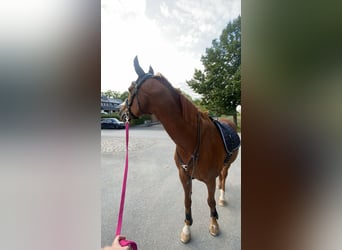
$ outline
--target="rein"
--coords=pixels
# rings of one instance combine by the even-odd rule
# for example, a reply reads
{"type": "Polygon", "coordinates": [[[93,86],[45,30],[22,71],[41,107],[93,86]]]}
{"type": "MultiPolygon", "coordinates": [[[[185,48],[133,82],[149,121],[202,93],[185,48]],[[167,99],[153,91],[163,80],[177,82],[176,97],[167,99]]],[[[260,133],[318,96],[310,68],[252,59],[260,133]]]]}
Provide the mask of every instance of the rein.
{"type": "MultiPolygon", "coordinates": [[[[126,153],[125,164],[124,175],[123,180],[121,197],[120,206],[118,217],[118,219],[115,236],[117,236],[121,234],[121,232],[123,217],[124,205],[126,190],[127,179],[128,171],[128,152],[129,132],[129,125],[128,118],[126,115],[126,121],[125,125],[126,133],[126,153]]],[[[120,245],[123,246],[131,246],[133,250],[138,250],[137,245],[134,241],[126,240],[122,239],[124,240],[120,240],[120,245]]]]}

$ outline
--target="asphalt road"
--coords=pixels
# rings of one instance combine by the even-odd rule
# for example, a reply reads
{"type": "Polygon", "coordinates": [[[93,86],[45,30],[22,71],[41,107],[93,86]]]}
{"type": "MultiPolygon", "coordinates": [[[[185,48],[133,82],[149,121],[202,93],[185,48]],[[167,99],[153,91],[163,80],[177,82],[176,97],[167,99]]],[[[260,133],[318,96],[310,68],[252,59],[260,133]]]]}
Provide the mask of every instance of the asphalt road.
{"type": "MultiPolygon", "coordinates": [[[[188,244],[180,243],[180,233],[184,224],[184,199],[183,190],[173,158],[175,145],[160,124],[149,127],[136,127],[130,129],[129,154],[129,169],[122,232],[128,238],[137,242],[139,250],[170,249],[194,249],[198,250],[207,249],[223,249],[236,250],[241,249],[241,164],[240,155],[230,168],[226,185],[226,198],[229,204],[224,207],[217,206],[221,234],[216,237],[210,235],[208,229],[210,220],[207,202],[207,190],[204,183],[194,180],[193,185],[192,204],[193,224],[191,228],[192,238],[188,244]]],[[[115,233],[119,208],[125,157],[125,130],[101,130],[101,176],[102,180],[101,213],[102,224],[101,231],[102,246],[111,244],[115,233]]],[[[216,191],[216,202],[220,192],[216,191]]]]}

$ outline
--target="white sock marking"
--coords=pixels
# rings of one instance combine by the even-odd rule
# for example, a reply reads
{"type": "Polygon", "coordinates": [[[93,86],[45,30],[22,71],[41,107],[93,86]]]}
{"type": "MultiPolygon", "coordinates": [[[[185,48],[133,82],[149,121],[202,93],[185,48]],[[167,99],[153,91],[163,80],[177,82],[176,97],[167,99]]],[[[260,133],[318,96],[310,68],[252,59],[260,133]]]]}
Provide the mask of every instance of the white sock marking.
{"type": "Polygon", "coordinates": [[[189,235],[190,233],[190,226],[189,225],[185,225],[182,230],[182,231],[185,235],[189,235]]]}
{"type": "Polygon", "coordinates": [[[224,198],[225,195],[225,191],[224,193],[223,189],[220,189],[220,193],[219,200],[225,200],[225,196],[224,198]]]}

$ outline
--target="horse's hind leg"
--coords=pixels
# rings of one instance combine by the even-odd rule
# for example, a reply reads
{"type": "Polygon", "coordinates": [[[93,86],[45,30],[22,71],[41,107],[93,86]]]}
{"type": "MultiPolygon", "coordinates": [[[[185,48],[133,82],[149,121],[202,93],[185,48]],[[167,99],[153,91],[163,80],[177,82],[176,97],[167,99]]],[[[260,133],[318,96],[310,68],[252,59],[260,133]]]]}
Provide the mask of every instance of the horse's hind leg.
{"type": "Polygon", "coordinates": [[[228,173],[228,166],[224,166],[221,171],[219,177],[219,183],[218,187],[220,192],[218,204],[221,206],[225,206],[226,203],[225,198],[225,188],[226,180],[228,173]]]}
{"type": "Polygon", "coordinates": [[[192,225],[193,219],[192,220],[191,206],[192,200],[191,202],[192,186],[192,181],[190,177],[186,174],[185,170],[180,168],[179,171],[179,176],[183,186],[184,192],[185,215],[185,224],[182,230],[180,239],[182,243],[187,243],[189,242],[191,238],[191,234],[190,227],[192,225]]]}
{"type": "Polygon", "coordinates": [[[210,210],[211,222],[209,227],[209,231],[211,235],[216,236],[219,234],[219,226],[217,222],[218,216],[217,209],[216,211],[215,192],[215,184],[216,178],[214,178],[206,182],[206,183],[208,191],[208,197],[207,201],[210,208],[210,210]]]}

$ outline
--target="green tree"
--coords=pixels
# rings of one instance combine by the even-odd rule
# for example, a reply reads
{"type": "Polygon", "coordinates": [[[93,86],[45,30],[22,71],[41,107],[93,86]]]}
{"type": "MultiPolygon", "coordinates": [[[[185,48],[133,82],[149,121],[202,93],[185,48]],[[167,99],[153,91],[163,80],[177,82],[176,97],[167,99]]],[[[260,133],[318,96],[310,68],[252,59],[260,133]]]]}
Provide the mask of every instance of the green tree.
{"type": "Polygon", "coordinates": [[[241,103],[241,15],[232,22],[229,22],[225,29],[223,30],[219,40],[216,39],[212,41],[212,47],[206,49],[205,55],[202,55],[201,60],[204,67],[203,71],[197,69],[196,68],[192,79],[186,83],[196,92],[202,95],[202,105],[206,107],[209,111],[219,115],[225,114],[228,115],[233,115],[235,123],[237,122],[236,106],[241,103]]]}
{"type": "Polygon", "coordinates": [[[123,101],[127,98],[128,98],[129,93],[127,92],[129,91],[126,91],[122,93],[119,98],[120,99],[123,101]]]}
{"type": "Polygon", "coordinates": [[[118,99],[120,99],[121,93],[117,91],[109,90],[108,90],[104,92],[101,92],[101,96],[102,95],[113,98],[118,99]]]}

